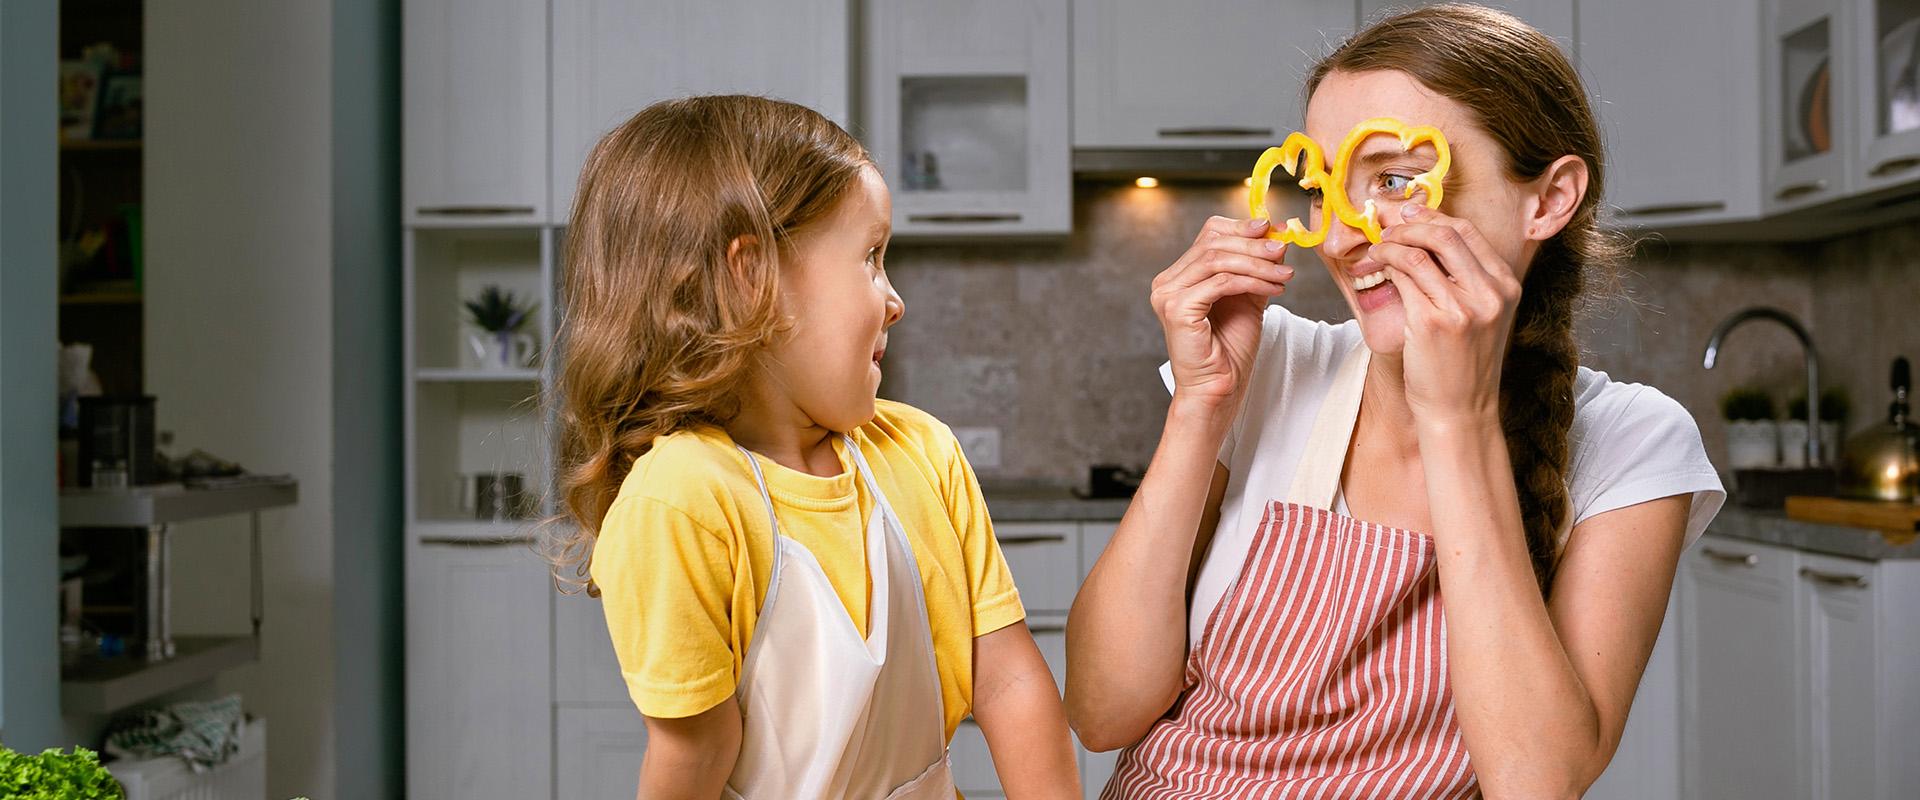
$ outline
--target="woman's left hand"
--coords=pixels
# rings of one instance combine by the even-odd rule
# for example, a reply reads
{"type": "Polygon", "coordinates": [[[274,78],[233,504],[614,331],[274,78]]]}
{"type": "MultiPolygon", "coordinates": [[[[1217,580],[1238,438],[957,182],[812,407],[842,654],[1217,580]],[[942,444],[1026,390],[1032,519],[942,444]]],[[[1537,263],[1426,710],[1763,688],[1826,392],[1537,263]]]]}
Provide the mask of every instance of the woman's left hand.
{"type": "Polygon", "coordinates": [[[1513,269],[1472,223],[1417,204],[1409,204],[1403,211],[1404,222],[1386,229],[1381,242],[1372,249],[1373,257],[1385,265],[1402,302],[1405,319],[1403,366],[1407,398],[1418,428],[1498,421],[1500,377],[1522,284],[1513,269]]]}

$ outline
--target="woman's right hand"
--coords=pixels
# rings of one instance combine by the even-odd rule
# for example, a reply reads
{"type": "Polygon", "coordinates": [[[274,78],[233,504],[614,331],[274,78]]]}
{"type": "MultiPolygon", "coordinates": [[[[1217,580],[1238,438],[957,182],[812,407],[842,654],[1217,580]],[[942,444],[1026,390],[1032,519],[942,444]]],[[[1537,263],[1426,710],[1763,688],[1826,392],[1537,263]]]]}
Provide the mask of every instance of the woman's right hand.
{"type": "Polygon", "coordinates": [[[1271,297],[1282,294],[1295,270],[1280,263],[1286,245],[1264,238],[1270,224],[1267,219],[1240,220],[1217,216],[1210,218],[1190,248],[1154,280],[1151,298],[1165,335],[1175,386],[1175,398],[1186,398],[1210,410],[1231,409],[1244,389],[1259,345],[1263,312],[1271,297]]]}

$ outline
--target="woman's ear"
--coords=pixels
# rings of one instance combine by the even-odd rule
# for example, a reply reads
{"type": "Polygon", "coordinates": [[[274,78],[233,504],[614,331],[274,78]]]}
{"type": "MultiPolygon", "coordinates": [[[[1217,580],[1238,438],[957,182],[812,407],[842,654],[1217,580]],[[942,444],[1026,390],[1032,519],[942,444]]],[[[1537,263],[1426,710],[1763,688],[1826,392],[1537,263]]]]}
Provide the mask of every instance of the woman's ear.
{"type": "Polygon", "coordinates": [[[1543,241],[1553,238],[1566,226],[1580,206],[1587,190],[1590,177],[1588,164],[1581,157],[1567,154],[1554,161],[1534,182],[1535,195],[1525,229],[1527,238],[1534,241],[1543,241]]]}

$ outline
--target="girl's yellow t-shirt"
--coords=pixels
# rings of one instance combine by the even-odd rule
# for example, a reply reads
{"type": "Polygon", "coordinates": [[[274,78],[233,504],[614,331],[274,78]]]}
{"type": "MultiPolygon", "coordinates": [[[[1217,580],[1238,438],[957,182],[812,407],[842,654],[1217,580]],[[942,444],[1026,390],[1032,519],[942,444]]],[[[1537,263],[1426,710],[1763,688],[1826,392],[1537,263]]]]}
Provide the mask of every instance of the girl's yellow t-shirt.
{"type": "MultiPolygon", "coordinates": [[[[773,532],[750,465],[723,430],[707,427],[663,436],[635,463],[602,524],[589,571],[598,586],[611,637],[630,695],[642,713],[655,718],[682,718],[710,709],[734,693],[773,565],[773,532]]],[[[880,400],[875,418],[852,434],[904,528],[920,572],[943,695],[947,736],[971,712],[973,639],[1024,619],[1024,610],[995,538],[979,486],[950,429],[928,414],[903,404],[880,400]]],[[[821,565],[858,630],[866,631],[870,590],[864,536],[875,503],[839,438],[834,438],[843,473],[830,479],[809,475],[758,456],[783,534],[808,548],[821,565]]]]}

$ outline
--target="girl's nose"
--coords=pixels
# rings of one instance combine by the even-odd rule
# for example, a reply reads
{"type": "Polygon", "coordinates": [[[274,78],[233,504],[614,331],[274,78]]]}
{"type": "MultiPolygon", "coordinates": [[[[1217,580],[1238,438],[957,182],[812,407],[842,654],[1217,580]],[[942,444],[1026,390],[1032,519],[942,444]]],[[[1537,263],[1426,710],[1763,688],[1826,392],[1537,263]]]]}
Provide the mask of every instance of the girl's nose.
{"type": "Polygon", "coordinates": [[[904,301],[893,287],[889,281],[887,285],[886,301],[887,317],[884,323],[889,327],[895,324],[904,316],[905,310],[904,301]]]}

